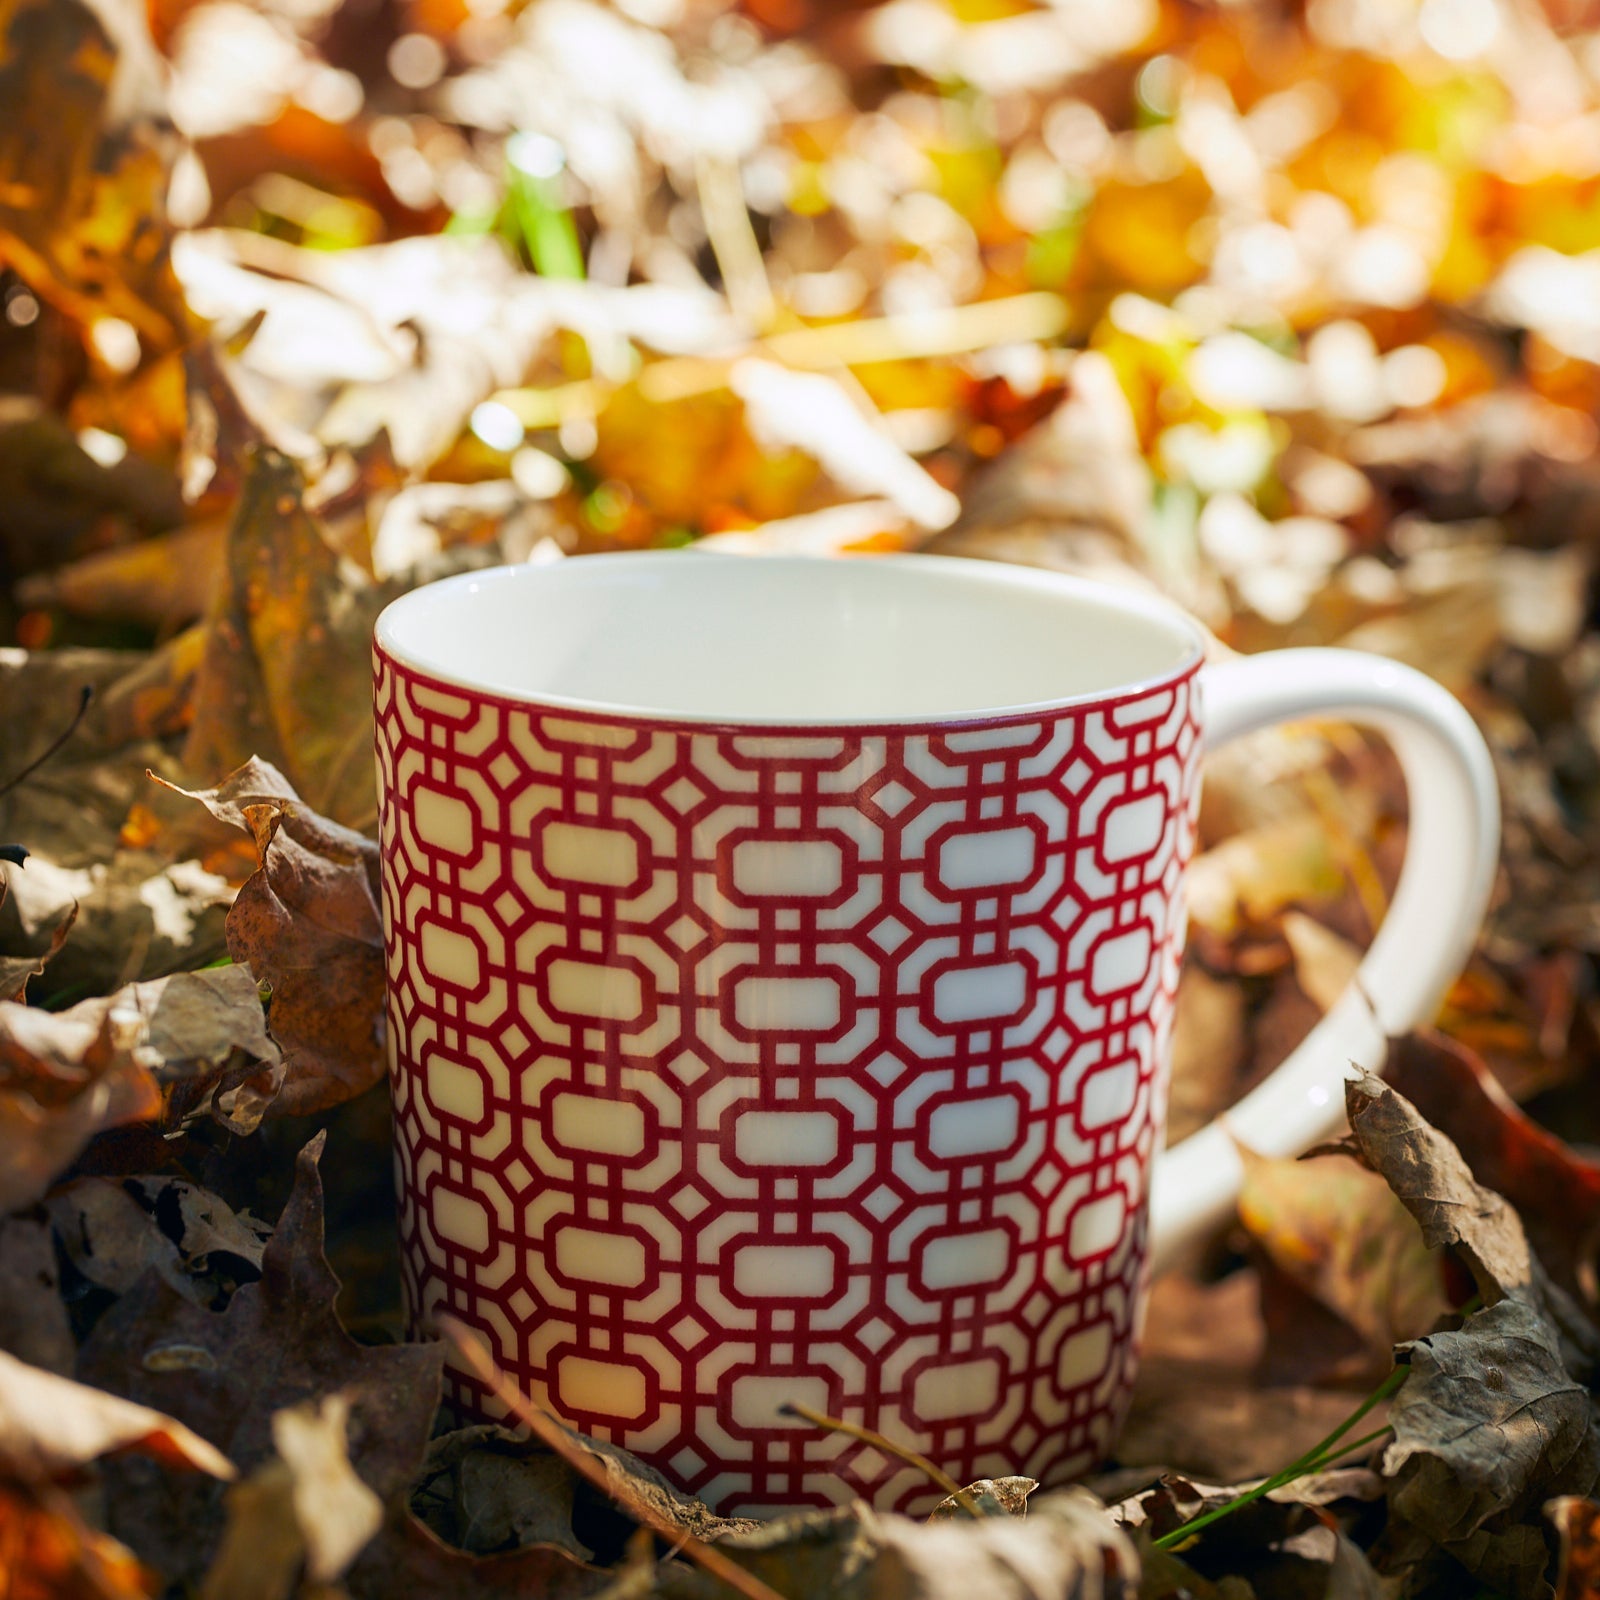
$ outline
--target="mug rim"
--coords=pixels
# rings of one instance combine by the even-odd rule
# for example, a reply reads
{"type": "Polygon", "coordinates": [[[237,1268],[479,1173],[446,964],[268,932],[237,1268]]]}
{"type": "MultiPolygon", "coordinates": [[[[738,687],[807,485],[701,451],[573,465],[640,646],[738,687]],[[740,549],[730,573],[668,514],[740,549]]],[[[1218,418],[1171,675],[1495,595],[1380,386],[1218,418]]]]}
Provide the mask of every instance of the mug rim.
{"type": "Polygon", "coordinates": [[[984,728],[1030,721],[1088,707],[1112,705],[1160,692],[1190,678],[1206,660],[1203,626],[1174,602],[1106,581],[1007,562],[909,552],[849,555],[739,554],[690,548],[682,550],[602,552],[550,562],[507,563],[458,573],[417,587],[389,602],[373,622],[373,654],[413,676],[502,705],[554,712],[580,720],[702,731],[852,735],[984,728]],[[839,562],[907,565],[974,583],[1051,593],[1165,627],[1183,638],[1188,648],[1175,665],[1099,689],[951,713],[804,718],[700,713],[526,689],[458,671],[401,644],[396,634],[406,612],[417,609],[440,590],[471,589],[484,585],[534,582],[571,562],[625,564],[640,570],[688,561],[758,563],[789,570],[839,562]]]}

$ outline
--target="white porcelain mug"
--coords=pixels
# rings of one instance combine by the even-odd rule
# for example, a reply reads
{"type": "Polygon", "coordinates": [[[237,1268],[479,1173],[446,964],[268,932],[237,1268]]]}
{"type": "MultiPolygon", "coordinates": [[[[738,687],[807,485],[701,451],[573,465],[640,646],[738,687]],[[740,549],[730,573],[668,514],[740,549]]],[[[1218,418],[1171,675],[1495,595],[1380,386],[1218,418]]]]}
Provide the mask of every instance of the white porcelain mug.
{"type": "MultiPolygon", "coordinates": [[[[847,1435],[820,1433],[781,1410],[795,1399],[913,1445],[960,1481],[1015,1471],[1058,1482],[1106,1453],[1126,1407],[1150,1262],[1227,1214],[1242,1176],[1235,1144],[1293,1154],[1338,1128],[1346,1072],[1380,1063],[1386,1038],[1427,1020],[1471,947],[1495,872],[1499,806],[1488,752],[1460,704],[1415,670],[1353,651],[1294,650],[1204,667],[1199,628],[1174,607],[1109,587],[1003,565],[919,557],[756,560],[686,552],[596,557],[454,577],[398,599],[375,629],[375,694],[394,1095],[407,1295],[419,1329],[443,1309],[480,1329],[504,1370],[581,1428],[629,1447],[720,1509],[758,1511],[857,1496],[916,1511],[938,1496],[916,1471],[847,1435]],[[1350,991],[1274,1075],[1216,1125],[1159,1153],[1201,746],[1305,716],[1346,719],[1383,732],[1399,755],[1411,799],[1408,853],[1393,903],[1350,991]]],[[[469,1373],[448,1374],[455,1403],[485,1416],[497,1408],[469,1373]]]]}

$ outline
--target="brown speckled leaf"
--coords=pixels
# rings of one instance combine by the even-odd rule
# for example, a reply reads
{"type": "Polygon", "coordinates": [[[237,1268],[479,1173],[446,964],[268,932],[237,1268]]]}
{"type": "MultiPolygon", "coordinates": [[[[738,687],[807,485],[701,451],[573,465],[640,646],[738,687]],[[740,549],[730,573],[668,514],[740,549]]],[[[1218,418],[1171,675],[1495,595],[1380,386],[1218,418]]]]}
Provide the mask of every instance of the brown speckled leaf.
{"type": "Polygon", "coordinates": [[[255,840],[260,866],[239,892],[226,921],[230,952],[271,989],[268,1024],[285,1057],[286,1076],[274,1109],[292,1114],[327,1109],[371,1087],[384,1074],[383,1015],[384,976],[376,843],[320,816],[303,803],[281,771],[254,757],[215,789],[191,794],[219,819],[245,830],[255,840]]]}
{"type": "MultiPolygon", "coordinates": [[[[325,1138],[319,1134],[299,1156],[294,1190],[262,1259],[262,1280],[239,1289],[222,1314],[202,1310],[152,1274],[105,1315],[80,1353],[80,1377],[166,1411],[217,1442],[243,1472],[252,1472],[273,1454],[272,1416],[285,1408],[341,1390],[350,1398],[349,1455],[357,1474],[383,1501],[403,1493],[421,1459],[440,1392],[441,1352],[437,1346],[362,1347],[349,1338],[333,1308],[339,1287],[323,1252],[323,1196],[317,1164],[325,1138]]],[[[172,1579],[195,1580],[208,1566],[224,1524],[221,1490],[162,1475],[134,1461],[111,1463],[106,1472],[109,1524],[117,1535],[172,1579]]]]}

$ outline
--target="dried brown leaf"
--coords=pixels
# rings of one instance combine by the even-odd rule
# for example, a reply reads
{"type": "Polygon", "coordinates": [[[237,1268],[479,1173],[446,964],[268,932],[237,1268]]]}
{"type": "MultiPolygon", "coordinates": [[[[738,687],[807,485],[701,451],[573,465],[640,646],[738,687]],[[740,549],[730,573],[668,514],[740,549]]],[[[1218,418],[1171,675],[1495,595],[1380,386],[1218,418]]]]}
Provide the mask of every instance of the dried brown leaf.
{"type": "Polygon", "coordinates": [[[1441,1035],[1421,1031],[1394,1042],[1384,1075],[1430,1124],[1456,1144],[1478,1181],[1505,1197],[1515,1208],[1540,1260],[1564,1288],[1580,1294],[1591,1307],[1600,1297],[1595,1277],[1596,1253],[1600,1246],[1600,1164],[1584,1157],[1519,1110],[1477,1053],[1441,1035]]]}
{"type": "Polygon", "coordinates": [[[1355,1144],[1366,1163],[1378,1172],[1417,1221],[1429,1248],[1444,1246],[1457,1251],[1468,1266],[1486,1303],[1491,1304],[1515,1290],[1532,1291],[1537,1271],[1520,1220],[1502,1197],[1478,1185],[1456,1147],[1420,1117],[1408,1101],[1368,1074],[1347,1084],[1346,1099],[1355,1144]]]}
{"type": "Polygon", "coordinates": [[[227,1457],[181,1422],[150,1408],[34,1367],[0,1351],[0,1463],[10,1473],[29,1479],[57,1477],[115,1452],[136,1451],[171,1467],[189,1467],[226,1482],[236,1475],[227,1457]]]}
{"type": "MultiPolygon", "coordinates": [[[[153,1274],[103,1316],[81,1353],[79,1373],[117,1393],[163,1408],[221,1442],[242,1471],[252,1472],[275,1453],[271,1421],[278,1411],[340,1391],[351,1402],[351,1464],[364,1483],[386,1503],[404,1491],[421,1459],[440,1390],[441,1352],[437,1346],[361,1347],[344,1331],[334,1308],[339,1286],[323,1254],[323,1198],[317,1163],[325,1137],[319,1134],[299,1156],[294,1190],[263,1256],[261,1281],[238,1289],[222,1314],[201,1310],[153,1274]]],[[[198,1579],[210,1563],[223,1523],[220,1491],[138,1470],[137,1463],[116,1463],[106,1472],[110,1527],[171,1578],[198,1579]]]]}
{"type": "Polygon", "coordinates": [[[154,1074],[161,1057],[149,1045],[146,1021],[127,990],[106,999],[87,1001],[54,1015],[12,1002],[0,1001],[0,1212],[31,1204],[101,1129],[158,1116],[162,1101],[154,1074]]]}
{"type": "Polygon", "coordinates": [[[1430,1538],[1483,1581],[1529,1598],[1541,1592],[1547,1556],[1541,1537],[1529,1538],[1529,1529],[1545,1500],[1560,1494],[1590,1495],[1600,1480],[1600,1437],[1592,1397],[1565,1369],[1558,1337],[1545,1317],[1520,1298],[1508,1298],[1468,1319],[1460,1331],[1433,1335],[1407,1347],[1410,1374],[1389,1410],[1395,1438],[1382,1459],[1392,1513],[1430,1538]]]}
{"type": "Polygon", "coordinates": [[[390,1522],[358,1559],[344,1583],[353,1600],[392,1600],[401,1593],[409,1600],[457,1600],[467,1593],[479,1600],[586,1600],[611,1589],[613,1575],[585,1564],[560,1547],[542,1544],[486,1556],[472,1555],[449,1546],[410,1512],[390,1522]]]}
{"type": "Polygon", "coordinates": [[[478,1425],[443,1435],[430,1442],[427,1461],[411,1497],[411,1508],[443,1541],[469,1554],[487,1555],[536,1544],[561,1546],[579,1560],[589,1560],[593,1553],[578,1540],[572,1529],[575,1477],[565,1461],[528,1436],[493,1425],[478,1425]]]}
{"type": "MultiPolygon", "coordinates": [[[[998,1479],[982,1479],[966,1486],[965,1492],[984,1515],[1026,1516],[1029,1498],[1039,1487],[1038,1481],[1022,1476],[1010,1476],[998,1479]]],[[[968,1517],[970,1513],[952,1495],[938,1504],[929,1515],[929,1521],[968,1517]]]]}
{"type": "Polygon", "coordinates": [[[293,1509],[304,1539],[308,1579],[325,1584],[341,1576],[383,1523],[383,1502],[352,1469],[346,1444],[351,1401],[342,1393],[277,1412],[272,1421],[272,1435],[279,1457],[291,1471],[293,1509]]]}
{"type": "Polygon", "coordinates": [[[228,917],[229,947],[235,958],[271,988],[269,1019],[272,1034],[284,1052],[286,1075],[275,1109],[292,1115],[326,1109],[366,1090],[382,1078],[384,973],[376,843],[319,816],[301,802],[282,772],[253,757],[215,789],[191,794],[219,819],[244,829],[255,840],[260,867],[239,891],[228,917]]]}
{"type": "Polygon", "coordinates": [[[85,1178],[58,1188],[46,1203],[64,1252],[84,1279],[116,1294],[127,1293],[147,1271],[154,1271],[173,1288],[199,1305],[214,1304],[222,1288],[231,1287],[238,1260],[246,1264],[245,1277],[259,1269],[268,1228],[247,1214],[237,1215],[218,1197],[178,1178],[153,1176],[122,1179],[85,1178]],[[211,1261],[212,1256],[237,1258],[223,1286],[214,1281],[223,1263],[211,1261]]]}

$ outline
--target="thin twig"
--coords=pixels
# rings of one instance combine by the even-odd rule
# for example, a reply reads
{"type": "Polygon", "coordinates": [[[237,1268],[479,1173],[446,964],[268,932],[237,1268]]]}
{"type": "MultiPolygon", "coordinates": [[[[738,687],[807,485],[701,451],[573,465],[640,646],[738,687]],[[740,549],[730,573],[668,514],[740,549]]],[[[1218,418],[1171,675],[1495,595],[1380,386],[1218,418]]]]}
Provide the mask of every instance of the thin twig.
{"type": "Polygon", "coordinates": [[[788,1401],[780,1409],[780,1413],[798,1416],[818,1427],[849,1435],[888,1453],[923,1472],[933,1483],[955,1501],[970,1517],[981,1518],[984,1514],[972,1495],[932,1461],[919,1453],[861,1425],[829,1416],[798,1401],[788,1401]]]}
{"type": "Polygon", "coordinates": [[[0,786],[0,797],[11,792],[51,759],[66,743],[79,728],[93,699],[94,691],[92,686],[86,685],[81,688],[78,707],[69,723],[44,751],[0,786]]]}
{"type": "Polygon", "coordinates": [[[440,1331],[475,1375],[516,1418],[601,1493],[618,1502],[629,1515],[663,1539],[679,1547],[688,1558],[750,1600],[784,1600],[776,1591],[711,1545],[672,1523],[641,1498],[619,1492],[619,1487],[591,1453],[549,1413],[526,1396],[498,1369],[481,1337],[466,1324],[444,1313],[437,1318],[440,1331]]]}

